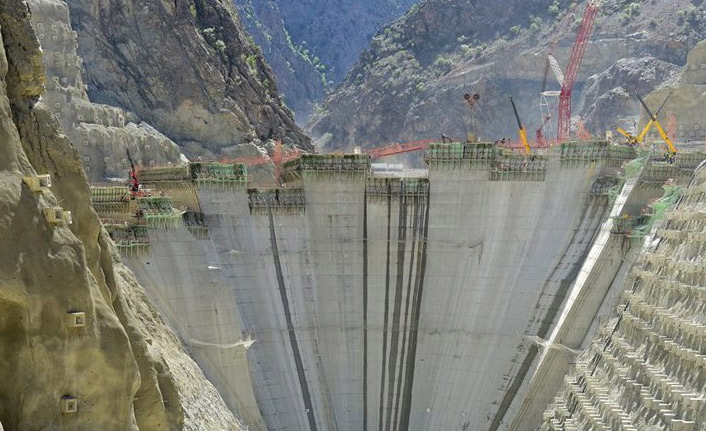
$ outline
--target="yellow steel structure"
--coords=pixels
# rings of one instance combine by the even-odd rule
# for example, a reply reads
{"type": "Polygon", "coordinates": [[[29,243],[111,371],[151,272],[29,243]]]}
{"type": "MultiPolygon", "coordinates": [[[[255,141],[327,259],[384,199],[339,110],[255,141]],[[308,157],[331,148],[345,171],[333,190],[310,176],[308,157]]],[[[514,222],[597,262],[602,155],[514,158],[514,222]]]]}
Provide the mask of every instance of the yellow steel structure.
{"type": "Polygon", "coordinates": [[[525,149],[527,155],[531,154],[531,149],[528,142],[527,138],[527,134],[519,116],[517,109],[512,96],[510,96],[510,99],[516,119],[518,124],[519,132],[518,132],[520,140],[525,149]]]}

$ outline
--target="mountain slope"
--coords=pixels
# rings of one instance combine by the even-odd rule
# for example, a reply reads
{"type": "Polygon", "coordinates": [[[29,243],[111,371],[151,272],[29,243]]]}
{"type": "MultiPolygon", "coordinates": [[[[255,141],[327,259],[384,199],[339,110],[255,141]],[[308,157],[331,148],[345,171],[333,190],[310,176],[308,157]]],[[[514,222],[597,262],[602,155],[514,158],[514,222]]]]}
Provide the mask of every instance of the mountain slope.
{"type": "Polygon", "coordinates": [[[341,81],[358,57],[359,53],[368,46],[373,36],[381,26],[398,18],[418,0],[355,0],[343,2],[339,0],[320,1],[304,0],[288,0],[275,2],[270,0],[245,0],[235,2],[238,7],[243,21],[275,73],[279,87],[284,94],[286,102],[297,113],[297,121],[306,121],[315,105],[323,99],[325,89],[341,81]]]}
{"type": "MultiPolygon", "coordinates": [[[[471,1],[426,0],[376,35],[370,49],[366,50],[339,88],[325,100],[323,111],[308,123],[306,129],[322,148],[350,148],[355,145],[370,146],[381,145],[398,140],[437,138],[442,133],[461,139],[471,130],[489,140],[516,135],[514,119],[507,95],[511,93],[515,98],[521,114],[530,132],[539,127],[541,120],[538,104],[543,81],[547,48],[553,38],[558,37],[555,56],[565,68],[585,3],[581,2],[573,12],[568,11],[569,1],[541,0],[532,1],[506,0],[491,3],[471,1]],[[481,100],[471,113],[463,100],[463,93],[479,92],[481,100]],[[568,31],[558,34],[559,22],[566,13],[570,14],[568,31]]],[[[686,62],[686,54],[700,38],[705,26],[701,18],[706,5],[694,6],[689,0],[628,2],[620,0],[605,0],[601,7],[594,34],[581,67],[574,93],[574,115],[590,109],[595,100],[588,100],[580,106],[582,90],[589,76],[611,69],[620,59],[651,57],[680,67],[686,62]]],[[[596,118],[591,131],[601,135],[611,118],[596,118]]],[[[631,78],[640,74],[624,74],[625,82],[613,81],[614,87],[633,85],[631,78]]],[[[623,116],[640,114],[636,105],[629,105],[632,112],[622,113],[623,116]]],[[[546,89],[559,89],[551,75],[546,89]]],[[[655,79],[643,91],[648,91],[662,83],[655,79]]],[[[673,75],[667,70],[658,75],[667,79],[673,75]]]]}

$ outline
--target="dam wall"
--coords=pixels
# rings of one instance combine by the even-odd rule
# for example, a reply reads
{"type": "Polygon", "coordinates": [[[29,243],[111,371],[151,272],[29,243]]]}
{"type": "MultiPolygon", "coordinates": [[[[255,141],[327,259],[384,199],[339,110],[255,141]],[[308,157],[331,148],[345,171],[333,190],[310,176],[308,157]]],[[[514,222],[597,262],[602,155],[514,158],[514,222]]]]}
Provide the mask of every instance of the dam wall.
{"type": "MultiPolygon", "coordinates": [[[[641,430],[701,430],[706,426],[706,415],[703,401],[706,396],[706,343],[706,321],[704,317],[704,234],[705,220],[703,216],[706,174],[700,166],[689,182],[689,187],[679,194],[675,205],[667,210],[662,221],[656,227],[622,287],[621,300],[611,319],[602,325],[588,347],[578,358],[570,373],[564,377],[563,388],[544,414],[543,430],[586,430],[590,429],[641,430]]],[[[671,167],[672,171],[687,167],[671,167]]]]}
{"type": "Polygon", "coordinates": [[[275,189],[247,189],[240,183],[179,174],[168,180],[161,174],[143,179],[149,188],[175,196],[173,206],[200,221],[198,230],[184,226],[148,228],[150,248],[127,259],[131,268],[191,348],[228,403],[242,415],[253,402],[239,392],[252,390],[263,423],[253,417],[249,424],[270,429],[349,430],[499,429],[507,426],[528,393],[526,388],[540,357],[537,340],[547,339],[558,321],[570,290],[614,204],[611,195],[619,192],[621,168],[634,154],[599,143],[565,146],[551,154],[525,157],[499,153],[491,144],[435,144],[427,153],[428,175],[372,175],[366,155],[304,156],[287,168],[285,186],[275,189]]]}

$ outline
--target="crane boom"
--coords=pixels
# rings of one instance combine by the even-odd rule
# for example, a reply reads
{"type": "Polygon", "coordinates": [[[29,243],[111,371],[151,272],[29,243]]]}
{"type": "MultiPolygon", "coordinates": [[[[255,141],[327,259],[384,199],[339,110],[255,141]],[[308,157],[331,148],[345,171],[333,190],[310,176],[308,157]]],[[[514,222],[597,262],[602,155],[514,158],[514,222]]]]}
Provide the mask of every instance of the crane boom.
{"type": "MultiPolygon", "coordinates": [[[[642,142],[649,131],[654,122],[654,119],[650,118],[650,119],[640,134],[637,138],[637,142],[642,142]]],[[[664,107],[671,96],[671,93],[667,95],[667,96],[656,112],[654,117],[658,117],[663,108],[664,107]]]]}
{"type": "Polygon", "coordinates": [[[581,62],[583,58],[591,35],[593,31],[596,16],[597,16],[600,0],[589,0],[586,7],[569,60],[559,98],[559,108],[558,129],[557,133],[559,141],[563,141],[567,139],[570,131],[571,109],[571,98],[572,90],[576,80],[581,62]]]}
{"type": "Polygon", "coordinates": [[[510,100],[518,126],[519,130],[518,132],[520,140],[527,154],[531,154],[531,149],[528,143],[526,130],[525,130],[520,118],[515,104],[511,95],[510,100]]]}
{"type": "Polygon", "coordinates": [[[548,58],[549,64],[560,86],[564,86],[563,85],[565,81],[565,77],[557,60],[550,54],[549,54],[547,58],[548,58]]]}
{"type": "Polygon", "coordinates": [[[663,129],[660,124],[656,115],[653,114],[647,105],[639,94],[635,93],[646,112],[647,112],[658,131],[661,137],[667,145],[670,151],[672,156],[676,155],[677,150],[669,137],[663,129]]]}

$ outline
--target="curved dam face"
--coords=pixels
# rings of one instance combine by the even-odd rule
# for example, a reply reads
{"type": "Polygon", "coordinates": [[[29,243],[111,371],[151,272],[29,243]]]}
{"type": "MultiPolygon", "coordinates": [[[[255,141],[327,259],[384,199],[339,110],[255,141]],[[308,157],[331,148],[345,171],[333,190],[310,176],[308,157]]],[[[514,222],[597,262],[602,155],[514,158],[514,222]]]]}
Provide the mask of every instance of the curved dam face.
{"type": "Polygon", "coordinates": [[[550,155],[530,158],[500,155],[490,144],[436,144],[427,152],[428,174],[372,175],[367,156],[305,156],[289,168],[287,186],[276,190],[247,189],[241,179],[206,173],[178,175],[165,171],[144,174],[147,186],[172,198],[171,206],[188,210],[180,222],[156,221],[148,227],[149,248],[125,259],[229,404],[253,429],[360,430],[489,430],[507,427],[539,358],[535,340],[547,338],[559,317],[561,306],[613,204],[608,194],[619,188],[618,169],[631,155],[600,142],[580,147],[568,145],[550,155]]]}

